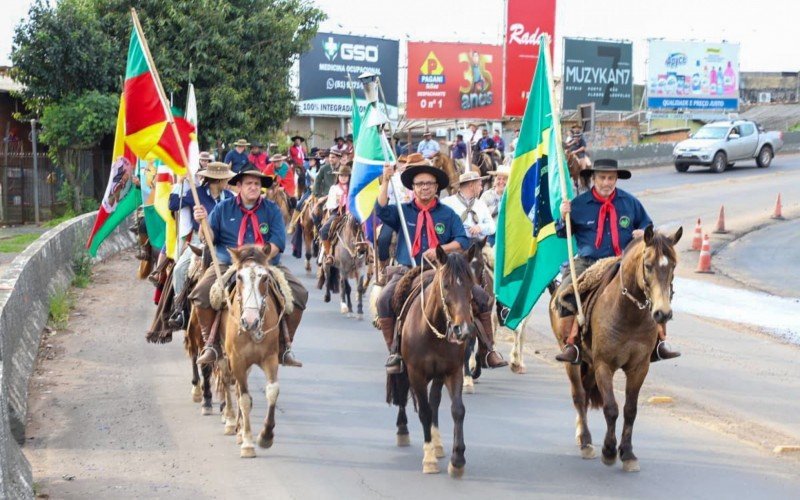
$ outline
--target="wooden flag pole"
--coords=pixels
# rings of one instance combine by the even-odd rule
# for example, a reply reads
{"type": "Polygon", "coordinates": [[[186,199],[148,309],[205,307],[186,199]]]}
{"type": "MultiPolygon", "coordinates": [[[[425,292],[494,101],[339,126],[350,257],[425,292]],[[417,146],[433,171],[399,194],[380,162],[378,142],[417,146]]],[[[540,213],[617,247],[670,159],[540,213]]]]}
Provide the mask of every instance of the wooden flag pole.
{"type": "MultiPolygon", "coordinates": [[[[559,176],[562,200],[567,200],[567,187],[566,180],[562,166],[564,164],[563,151],[561,140],[561,132],[560,113],[556,106],[553,84],[549,45],[550,43],[549,36],[543,34],[540,39],[540,47],[539,54],[541,58],[543,52],[546,63],[548,88],[552,120],[552,132],[550,140],[556,140],[556,166],[559,170],[559,176]]],[[[577,308],[576,318],[580,326],[584,326],[585,320],[583,312],[582,301],[578,291],[577,278],[574,260],[574,251],[573,247],[571,217],[567,216],[565,219],[567,239],[568,258],[572,280],[573,291],[575,296],[577,308]]]]}
{"type": "MultiPolygon", "coordinates": [[[[131,8],[131,12],[134,25],[141,42],[150,68],[155,81],[158,93],[166,114],[168,122],[179,148],[181,159],[186,168],[188,173],[187,178],[189,182],[189,186],[196,206],[201,206],[195,182],[194,176],[191,172],[187,155],[182,145],[179,132],[173,116],[171,108],[167,104],[166,95],[153,59],[137,14],[135,8],[131,8]]],[[[208,246],[218,283],[224,290],[224,283],[222,283],[222,274],[219,261],[213,247],[213,234],[206,218],[200,222],[200,228],[208,246]]],[[[224,293],[229,309],[231,308],[230,298],[224,293]]]]}

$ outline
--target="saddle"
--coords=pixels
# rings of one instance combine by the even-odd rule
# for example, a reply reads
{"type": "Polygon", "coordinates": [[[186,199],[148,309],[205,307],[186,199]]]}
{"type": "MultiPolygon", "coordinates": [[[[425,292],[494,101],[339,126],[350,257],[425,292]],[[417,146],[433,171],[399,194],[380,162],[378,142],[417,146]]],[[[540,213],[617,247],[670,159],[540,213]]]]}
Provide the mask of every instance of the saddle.
{"type": "MultiPolygon", "coordinates": [[[[402,323],[411,303],[419,294],[421,290],[420,281],[419,277],[422,272],[422,266],[417,266],[404,274],[396,286],[394,295],[392,298],[392,308],[398,321],[398,325],[402,323]]],[[[423,276],[424,286],[429,286],[433,281],[435,274],[435,269],[426,269],[423,276]]]]}
{"type": "MultiPolygon", "coordinates": [[[[587,346],[591,346],[591,332],[590,328],[593,309],[600,294],[616,276],[619,270],[621,262],[621,257],[609,257],[597,261],[577,278],[576,284],[582,303],[585,320],[581,333],[582,338],[587,346]]],[[[574,288],[571,286],[557,294],[557,304],[573,314],[577,314],[577,304],[574,293],[574,288]]]]}

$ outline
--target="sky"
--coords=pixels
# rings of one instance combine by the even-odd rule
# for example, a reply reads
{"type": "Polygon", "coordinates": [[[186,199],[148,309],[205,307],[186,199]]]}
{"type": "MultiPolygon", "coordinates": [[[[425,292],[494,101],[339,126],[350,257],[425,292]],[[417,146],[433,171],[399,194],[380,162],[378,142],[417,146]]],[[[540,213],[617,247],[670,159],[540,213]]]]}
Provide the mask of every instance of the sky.
{"type": "MultiPolygon", "coordinates": [[[[800,71],[800,53],[792,39],[800,16],[800,0],[772,0],[768,2],[719,0],[670,0],[663,3],[650,0],[557,0],[554,66],[558,75],[561,65],[562,37],[625,39],[633,42],[634,82],[644,84],[645,76],[648,38],[656,38],[738,42],[741,46],[740,67],[742,71],[800,71]],[[760,4],[764,6],[762,13],[757,9],[760,4]]],[[[385,37],[403,40],[484,43],[500,44],[504,31],[504,0],[366,0],[317,0],[312,2],[328,14],[329,20],[322,24],[321,31],[385,37]]],[[[3,14],[0,18],[0,65],[9,65],[14,26],[26,15],[32,0],[3,0],[3,14]]],[[[405,56],[404,46],[401,42],[401,62],[405,56]]]]}

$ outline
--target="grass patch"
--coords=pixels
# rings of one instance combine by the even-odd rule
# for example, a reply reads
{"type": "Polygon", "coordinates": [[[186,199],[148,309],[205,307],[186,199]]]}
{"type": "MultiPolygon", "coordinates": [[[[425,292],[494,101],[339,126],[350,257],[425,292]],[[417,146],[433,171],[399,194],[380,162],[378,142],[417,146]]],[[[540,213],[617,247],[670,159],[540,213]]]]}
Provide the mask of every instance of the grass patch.
{"type": "Polygon", "coordinates": [[[0,240],[0,253],[19,253],[21,252],[40,237],[40,233],[26,233],[0,240]]]}
{"type": "Polygon", "coordinates": [[[48,322],[51,327],[57,330],[66,328],[68,324],[70,310],[72,309],[74,302],[72,295],[68,289],[62,291],[56,292],[51,298],[49,306],[49,320],[48,322]]]}
{"type": "Polygon", "coordinates": [[[64,215],[60,217],[49,220],[42,224],[41,227],[51,229],[68,220],[75,217],[75,214],[70,211],[64,215]]]}
{"type": "Polygon", "coordinates": [[[72,285],[78,288],[86,288],[91,281],[92,273],[92,258],[85,252],[78,252],[74,258],[72,268],[73,266],[74,277],[72,281],[72,285]]]}

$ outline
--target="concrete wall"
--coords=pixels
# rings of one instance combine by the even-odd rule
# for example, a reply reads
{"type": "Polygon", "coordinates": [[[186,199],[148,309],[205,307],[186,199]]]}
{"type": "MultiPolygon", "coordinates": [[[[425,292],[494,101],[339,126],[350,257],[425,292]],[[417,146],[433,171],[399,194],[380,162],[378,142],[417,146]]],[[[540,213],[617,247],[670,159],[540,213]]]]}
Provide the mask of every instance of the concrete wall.
{"type": "MultiPolygon", "coordinates": [[[[0,398],[0,498],[33,498],[31,467],[19,449],[24,440],[24,429],[27,413],[28,384],[35,365],[43,328],[48,320],[50,298],[55,292],[67,288],[73,276],[72,266],[75,255],[82,251],[95,218],[95,212],[72,219],[45,233],[13,261],[0,280],[0,398]]],[[[104,259],[133,244],[133,236],[127,228],[129,224],[123,223],[105,242],[98,253],[98,260],[104,259]]]]}

